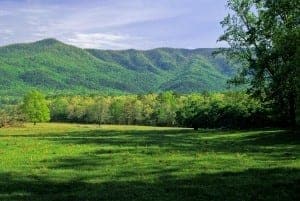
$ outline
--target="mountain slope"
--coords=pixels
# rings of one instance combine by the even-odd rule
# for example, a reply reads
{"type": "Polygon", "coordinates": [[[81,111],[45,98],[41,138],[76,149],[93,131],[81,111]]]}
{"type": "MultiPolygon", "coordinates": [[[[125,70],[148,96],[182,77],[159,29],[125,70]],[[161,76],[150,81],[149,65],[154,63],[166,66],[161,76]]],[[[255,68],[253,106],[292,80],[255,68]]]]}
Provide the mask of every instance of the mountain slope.
{"type": "Polygon", "coordinates": [[[91,93],[95,92],[110,93],[137,93],[158,92],[168,90],[173,90],[179,92],[188,92],[213,91],[225,89],[226,80],[232,75],[232,69],[228,66],[223,58],[214,58],[211,56],[213,49],[203,49],[189,50],[183,49],[161,48],[146,51],[132,50],[123,50],[119,51],[109,50],[105,50],[83,49],[68,45],[54,39],[45,39],[45,40],[24,44],[17,44],[0,47],[0,94],[11,95],[22,93],[30,89],[35,88],[49,92],[91,93]]]}

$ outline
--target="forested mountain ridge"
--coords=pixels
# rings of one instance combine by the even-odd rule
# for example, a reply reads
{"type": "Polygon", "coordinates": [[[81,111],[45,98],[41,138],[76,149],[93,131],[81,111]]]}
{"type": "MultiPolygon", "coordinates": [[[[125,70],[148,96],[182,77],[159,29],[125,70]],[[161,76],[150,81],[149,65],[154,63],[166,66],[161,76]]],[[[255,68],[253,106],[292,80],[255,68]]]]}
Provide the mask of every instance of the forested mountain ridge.
{"type": "Polygon", "coordinates": [[[95,92],[110,93],[138,93],[157,92],[171,90],[182,93],[208,91],[220,91],[226,89],[226,82],[233,72],[231,68],[222,57],[213,58],[212,54],[215,49],[196,49],[192,50],[184,49],[160,48],[149,50],[108,50],[82,49],[74,46],[68,45],[54,39],[45,39],[34,43],[18,44],[0,47],[0,94],[7,95],[12,95],[23,93],[28,90],[34,88],[49,92],[91,93],[95,92]]]}

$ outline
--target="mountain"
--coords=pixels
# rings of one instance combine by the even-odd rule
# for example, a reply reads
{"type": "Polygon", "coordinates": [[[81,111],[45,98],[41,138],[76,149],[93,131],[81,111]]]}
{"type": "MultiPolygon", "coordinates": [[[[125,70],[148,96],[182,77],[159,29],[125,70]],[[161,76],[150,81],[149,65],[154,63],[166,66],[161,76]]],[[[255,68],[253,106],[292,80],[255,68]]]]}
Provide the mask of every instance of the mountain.
{"type": "Polygon", "coordinates": [[[50,93],[129,93],[136,93],[159,92],[169,90],[183,93],[207,91],[220,91],[226,89],[226,82],[233,73],[232,69],[227,63],[225,59],[221,57],[214,58],[212,55],[213,49],[197,49],[191,50],[185,49],[159,48],[145,51],[129,49],[130,50],[107,50],[83,49],[73,46],[65,44],[55,39],[46,39],[32,43],[16,44],[0,47],[0,94],[5,95],[13,95],[22,94],[28,90],[35,88],[50,93]]]}

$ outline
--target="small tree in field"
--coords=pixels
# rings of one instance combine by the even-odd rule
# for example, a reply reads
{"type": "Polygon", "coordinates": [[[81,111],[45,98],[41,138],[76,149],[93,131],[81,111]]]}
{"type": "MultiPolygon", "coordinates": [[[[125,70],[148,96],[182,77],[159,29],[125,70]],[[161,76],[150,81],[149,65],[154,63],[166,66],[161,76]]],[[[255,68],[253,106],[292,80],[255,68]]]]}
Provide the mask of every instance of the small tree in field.
{"type": "Polygon", "coordinates": [[[50,120],[50,111],[47,105],[44,95],[37,91],[30,91],[29,93],[25,95],[22,108],[27,120],[34,123],[34,125],[39,122],[46,122],[50,120]]]}

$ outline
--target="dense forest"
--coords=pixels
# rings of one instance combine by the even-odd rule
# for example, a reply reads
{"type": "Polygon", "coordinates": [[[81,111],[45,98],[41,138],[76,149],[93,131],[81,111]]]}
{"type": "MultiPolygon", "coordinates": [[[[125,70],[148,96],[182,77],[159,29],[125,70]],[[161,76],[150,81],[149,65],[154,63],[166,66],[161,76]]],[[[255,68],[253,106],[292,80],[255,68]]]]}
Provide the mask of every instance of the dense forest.
{"type": "Polygon", "coordinates": [[[85,94],[97,93],[106,94],[113,94],[161,92],[170,90],[183,93],[210,91],[223,91],[227,88],[226,81],[233,75],[234,71],[223,56],[213,57],[212,54],[216,49],[197,49],[193,50],[183,49],[161,48],[146,51],[136,50],[105,50],[83,49],[68,45],[54,39],[47,39],[26,44],[17,44],[0,47],[0,95],[13,96],[23,95],[28,91],[32,89],[38,89],[47,93],[58,94],[58,93],[85,94]]]}

